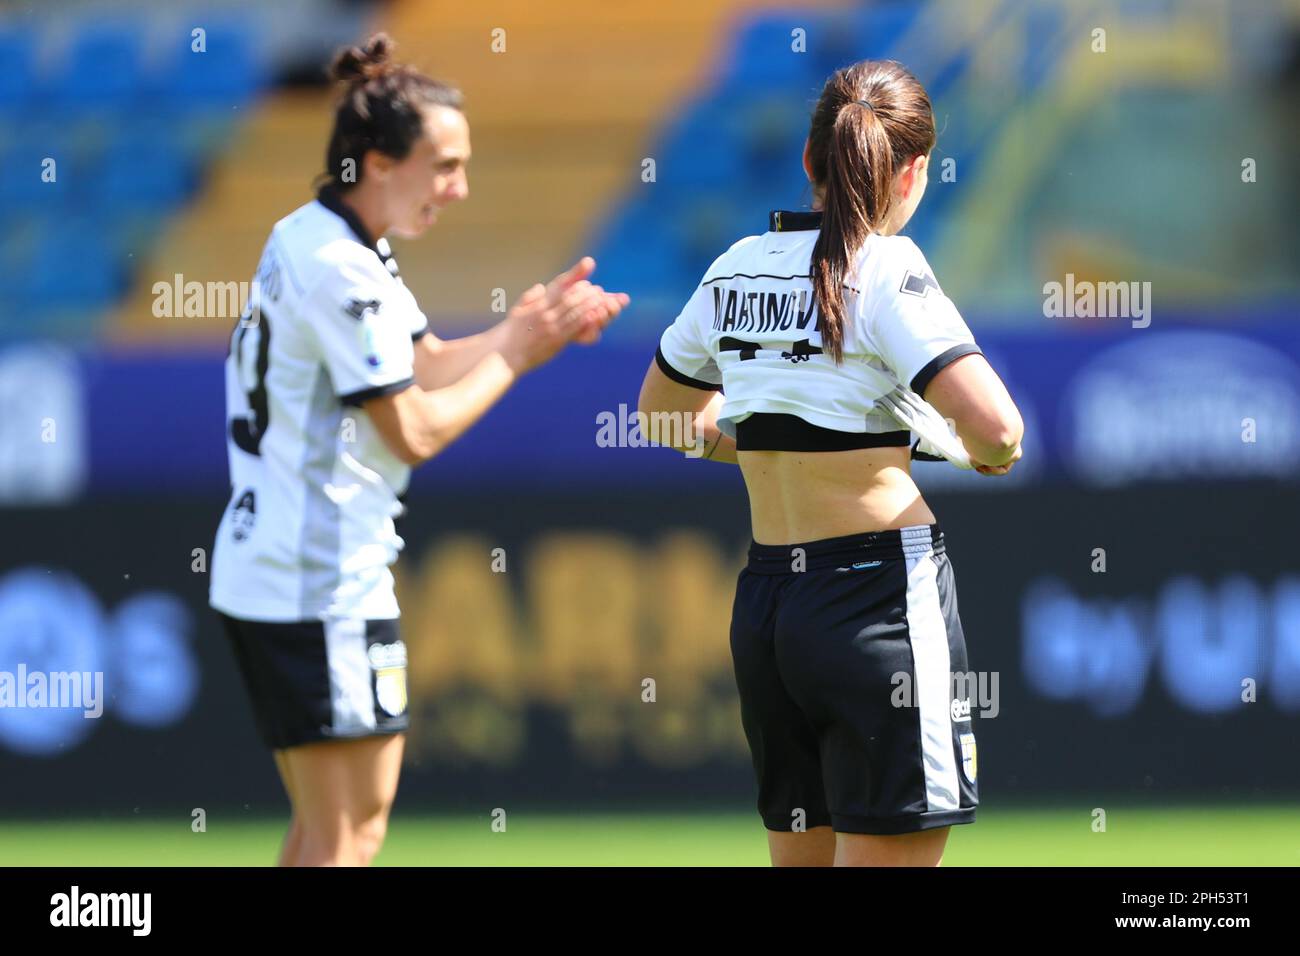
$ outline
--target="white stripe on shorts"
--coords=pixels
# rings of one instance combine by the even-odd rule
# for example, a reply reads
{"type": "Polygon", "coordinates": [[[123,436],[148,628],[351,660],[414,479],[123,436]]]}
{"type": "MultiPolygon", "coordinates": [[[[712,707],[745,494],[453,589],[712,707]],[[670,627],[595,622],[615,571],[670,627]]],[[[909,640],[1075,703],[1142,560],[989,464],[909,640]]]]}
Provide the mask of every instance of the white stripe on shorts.
{"type": "Polygon", "coordinates": [[[922,535],[914,528],[903,528],[907,571],[907,621],[914,662],[915,698],[918,708],[928,810],[955,810],[960,808],[960,792],[951,726],[950,672],[951,668],[947,628],[940,604],[937,582],[937,566],[932,556],[928,525],[922,535]],[[922,536],[925,540],[924,548],[919,547],[922,536]]]}
{"type": "Polygon", "coordinates": [[[325,619],[324,624],[330,685],[332,718],[332,731],[341,736],[356,735],[376,729],[376,719],[371,681],[371,669],[367,654],[366,621],[358,619],[325,619]]]}

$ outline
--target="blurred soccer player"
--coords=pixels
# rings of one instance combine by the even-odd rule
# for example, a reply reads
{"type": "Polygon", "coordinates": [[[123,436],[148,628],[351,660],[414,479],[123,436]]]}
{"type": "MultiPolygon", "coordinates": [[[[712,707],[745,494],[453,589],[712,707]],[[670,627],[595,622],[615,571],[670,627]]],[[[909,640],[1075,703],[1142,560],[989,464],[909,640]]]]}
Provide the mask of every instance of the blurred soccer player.
{"type": "Polygon", "coordinates": [[[990,475],[1005,474],[1020,457],[1021,416],[914,242],[899,235],[923,196],[936,131],[929,97],[915,77],[897,63],[868,61],[837,71],[826,83],[812,118],[802,162],[813,189],[813,211],[771,213],[769,232],[740,240],[715,261],[675,322],[667,329],[641,389],[640,408],[645,413],[674,413],[691,417],[705,457],[739,463],[750,497],[753,543],[734,598],[731,643],[744,725],[758,782],[758,806],[776,865],[939,865],[950,825],[973,822],[977,803],[975,743],[968,700],[952,698],[953,674],[968,671],[953,577],[939,526],[910,475],[911,427],[933,448],[954,443],[933,430],[934,410],[954,422],[962,446],[946,456],[990,475]]]}
{"type": "Polygon", "coordinates": [[[274,755],[294,813],[279,861],[284,865],[367,864],[380,848],[395,795],[407,722],[406,649],[400,637],[391,566],[403,544],[395,529],[411,467],[434,457],[481,417],[523,373],[547,361],[572,340],[592,342],[628,301],[586,281],[596,264],[587,257],[549,283],[526,290],[500,324],[478,335],[448,342],[437,339],[399,274],[384,235],[417,237],[435,222],[440,209],[468,196],[469,133],[459,91],[390,60],[389,38],[379,35],[337,56],[332,76],[346,85],[328,146],[326,179],[316,198],[276,223],[259,264],[256,301],[234,332],[226,368],[231,498],[216,536],[210,602],[221,615],[250,695],[259,731],[274,755]]]}

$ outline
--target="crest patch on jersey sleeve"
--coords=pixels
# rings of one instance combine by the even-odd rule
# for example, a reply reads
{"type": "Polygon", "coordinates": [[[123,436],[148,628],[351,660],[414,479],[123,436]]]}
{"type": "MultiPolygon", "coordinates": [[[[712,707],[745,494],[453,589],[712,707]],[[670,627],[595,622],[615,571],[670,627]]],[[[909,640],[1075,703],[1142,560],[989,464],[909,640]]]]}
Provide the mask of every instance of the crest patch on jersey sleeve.
{"type": "Polygon", "coordinates": [[[366,299],[350,298],[344,307],[345,314],[358,321],[362,321],[368,312],[377,314],[382,306],[381,300],[374,298],[366,299]]]}
{"type": "Polygon", "coordinates": [[[930,272],[921,274],[908,270],[900,287],[900,292],[909,294],[924,298],[932,288],[938,294],[943,294],[936,280],[930,272]]]}

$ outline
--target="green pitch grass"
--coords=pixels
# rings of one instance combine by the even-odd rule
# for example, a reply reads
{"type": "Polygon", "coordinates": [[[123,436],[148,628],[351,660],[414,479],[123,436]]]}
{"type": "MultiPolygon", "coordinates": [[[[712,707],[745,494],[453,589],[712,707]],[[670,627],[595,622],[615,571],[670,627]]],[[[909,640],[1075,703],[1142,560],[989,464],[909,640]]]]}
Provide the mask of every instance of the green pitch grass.
{"type": "MultiPolygon", "coordinates": [[[[1074,810],[981,810],[977,824],[952,828],[944,866],[1245,865],[1300,866],[1300,807],[1220,806],[1198,808],[1108,807],[1107,832],[1093,832],[1090,812],[1074,810]]],[[[395,866],[424,865],[477,866],[768,865],[765,837],[755,814],[657,813],[564,815],[521,811],[509,813],[505,832],[493,832],[488,815],[394,816],[386,845],[376,864],[395,866]]],[[[208,816],[206,833],[192,833],[188,816],[172,822],[140,819],[88,822],[0,822],[0,866],[193,865],[262,865],[274,862],[284,825],[283,821],[255,820],[213,812],[208,816]]]]}

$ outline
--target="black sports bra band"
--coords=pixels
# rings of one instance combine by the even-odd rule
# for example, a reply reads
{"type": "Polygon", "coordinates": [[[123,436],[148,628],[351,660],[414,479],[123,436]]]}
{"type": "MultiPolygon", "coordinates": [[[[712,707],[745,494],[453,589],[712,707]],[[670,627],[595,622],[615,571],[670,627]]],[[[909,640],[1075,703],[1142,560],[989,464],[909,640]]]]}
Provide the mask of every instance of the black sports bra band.
{"type": "Polygon", "coordinates": [[[911,442],[911,431],[901,430],[881,433],[865,432],[846,432],[814,425],[795,415],[776,413],[755,413],[735,424],[737,451],[775,450],[780,451],[838,451],[880,447],[909,447],[911,442]]]}

